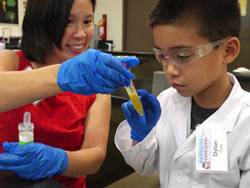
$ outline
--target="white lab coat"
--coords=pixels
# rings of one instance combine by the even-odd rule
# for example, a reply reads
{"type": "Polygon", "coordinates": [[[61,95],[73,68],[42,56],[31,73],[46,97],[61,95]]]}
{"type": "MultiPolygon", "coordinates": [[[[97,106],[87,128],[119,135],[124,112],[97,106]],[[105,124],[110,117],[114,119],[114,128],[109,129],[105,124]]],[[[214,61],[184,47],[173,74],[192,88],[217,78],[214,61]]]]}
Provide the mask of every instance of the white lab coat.
{"type": "Polygon", "coordinates": [[[183,97],[178,94],[175,89],[171,88],[164,91],[158,96],[162,110],[162,114],[160,120],[143,141],[132,147],[132,141],[130,138],[130,127],[125,120],[119,126],[116,132],[115,139],[116,146],[121,152],[127,164],[133,167],[136,171],[142,175],[150,175],[156,170],[158,171],[161,187],[162,188],[234,188],[238,187],[243,188],[250,188],[250,94],[242,89],[234,76],[230,74],[228,74],[230,80],[233,85],[232,91],[227,99],[221,107],[212,115],[199,126],[215,126],[225,128],[227,132],[228,144],[228,165],[229,171],[226,173],[200,173],[195,170],[195,155],[196,135],[195,130],[189,137],[191,106],[191,97],[183,97]]]}

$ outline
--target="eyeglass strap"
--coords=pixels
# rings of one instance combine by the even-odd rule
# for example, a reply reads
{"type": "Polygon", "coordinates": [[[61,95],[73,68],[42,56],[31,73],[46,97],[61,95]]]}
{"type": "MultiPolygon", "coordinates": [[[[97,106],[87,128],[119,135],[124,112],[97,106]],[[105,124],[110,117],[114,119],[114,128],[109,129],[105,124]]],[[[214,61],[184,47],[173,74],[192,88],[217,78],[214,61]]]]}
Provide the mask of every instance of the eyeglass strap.
{"type": "Polygon", "coordinates": [[[218,40],[211,43],[213,46],[214,47],[218,46],[219,45],[225,41],[225,39],[220,39],[222,40],[218,40]]]}

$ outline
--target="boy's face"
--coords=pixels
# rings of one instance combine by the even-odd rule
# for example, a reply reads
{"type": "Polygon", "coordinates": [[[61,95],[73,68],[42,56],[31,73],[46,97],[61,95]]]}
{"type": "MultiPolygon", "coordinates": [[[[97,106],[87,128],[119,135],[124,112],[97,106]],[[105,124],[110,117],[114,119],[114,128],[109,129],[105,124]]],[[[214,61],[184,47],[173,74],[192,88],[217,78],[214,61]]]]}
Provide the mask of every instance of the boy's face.
{"type": "MultiPolygon", "coordinates": [[[[213,49],[206,55],[204,57],[198,58],[191,64],[184,66],[179,66],[175,64],[169,60],[167,64],[163,66],[163,68],[166,77],[172,86],[172,87],[176,89],[179,94],[183,96],[194,96],[206,93],[219,91],[221,85],[225,84],[224,80],[227,72],[226,66],[223,62],[223,49],[221,44],[217,49],[213,49]]],[[[158,25],[153,28],[153,35],[154,39],[155,47],[167,53],[171,49],[177,49],[177,50],[185,48],[189,49],[190,48],[194,49],[198,46],[210,43],[210,41],[200,36],[195,28],[189,25],[158,25]]]]}

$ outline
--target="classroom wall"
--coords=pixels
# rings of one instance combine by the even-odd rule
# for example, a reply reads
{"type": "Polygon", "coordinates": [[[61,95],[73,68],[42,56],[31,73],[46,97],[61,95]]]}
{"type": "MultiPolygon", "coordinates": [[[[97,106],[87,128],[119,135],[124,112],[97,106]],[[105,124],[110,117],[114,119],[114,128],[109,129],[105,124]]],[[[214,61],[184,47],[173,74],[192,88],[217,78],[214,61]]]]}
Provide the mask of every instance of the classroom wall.
{"type": "Polygon", "coordinates": [[[113,42],[115,45],[114,51],[115,50],[119,51],[122,50],[123,42],[122,40],[123,36],[123,1],[125,0],[97,0],[96,3],[95,17],[93,18],[95,19],[94,23],[98,25],[99,20],[102,18],[102,14],[107,14],[107,40],[113,40],[113,42]]]}
{"type": "Polygon", "coordinates": [[[151,28],[146,24],[148,16],[149,13],[152,7],[155,2],[155,0],[126,0],[124,3],[124,33],[123,35],[124,39],[123,44],[124,42],[123,47],[125,51],[147,52],[153,52],[152,49],[154,45],[153,40],[153,36],[151,28]]]}
{"type": "Polygon", "coordinates": [[[246,0],[247,4],[247,11],[246,15],[241,17],[241,26],[240,39],[240,43],[241,47],[239,56],[238,57],[233,63],[229,64],[229,71],[231,71],[239,67],[245,67],[249,69],[250,69],[250,1],[248,0],[246,0]]]}

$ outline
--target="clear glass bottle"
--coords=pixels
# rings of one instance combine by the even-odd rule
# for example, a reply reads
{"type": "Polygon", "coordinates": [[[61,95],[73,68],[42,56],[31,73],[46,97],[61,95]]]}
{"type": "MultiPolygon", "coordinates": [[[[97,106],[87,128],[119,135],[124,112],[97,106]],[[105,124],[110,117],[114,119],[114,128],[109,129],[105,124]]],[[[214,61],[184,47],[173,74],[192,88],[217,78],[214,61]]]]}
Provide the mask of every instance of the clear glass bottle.
{"type": "Polygon", "coordinates": [[[24,115],[24,120],[23,122],[18,124],[19,136],[19,145],[25,145],[23,144],[33,143],[34,141],[34,125],[31,121],[30,122],[31,118],[30,112],[25,112],[24,115]]]}

